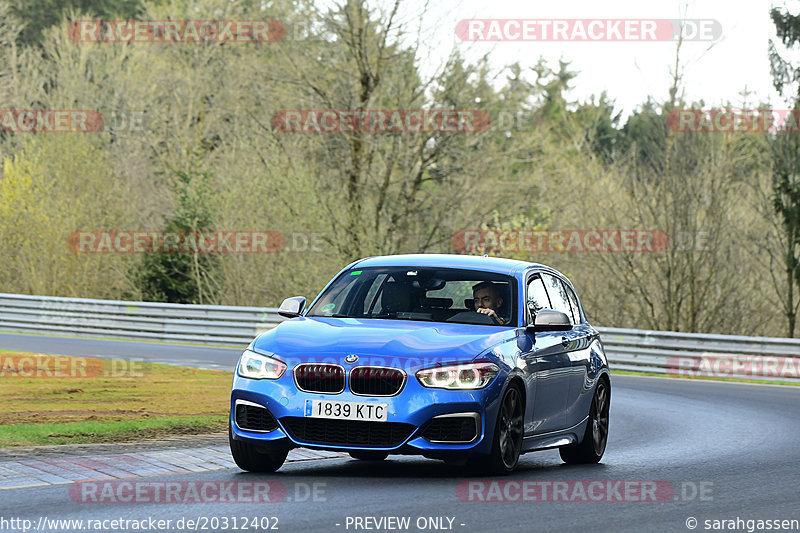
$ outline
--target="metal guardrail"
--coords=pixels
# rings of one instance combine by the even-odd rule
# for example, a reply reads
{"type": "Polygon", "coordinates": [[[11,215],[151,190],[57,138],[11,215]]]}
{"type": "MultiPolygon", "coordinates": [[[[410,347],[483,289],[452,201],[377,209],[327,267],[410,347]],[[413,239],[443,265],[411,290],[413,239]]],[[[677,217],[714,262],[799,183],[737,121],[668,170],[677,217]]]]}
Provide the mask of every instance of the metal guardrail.
{"type": "Polygon", "coordinates": [[[604,346],[614,369],[653,373],[663,373],[688,376],[741,377],[770,380],[793,381],[800,380],[800,339],[730,335],[687,333],[611,328],[599,328],[604,346]]]}
{"type": "Polygon", "coordinates": [[[257,335],[277,325],[282,319],[274,308],[194,305],[34,296],[0,293],[0,331],[26,332],[158,341],[245,346],[257,335]]]}
{"type": "MultiPolygon", "coordinates": [[[[259,334],[274,327],[282,321],[275,308],[193,305],[32,296],[0,293],[0,331],[10,331],[172,342],[185,342],[243,347],[259,334]]],[[[800,380],[800,339],[683,333],[611,328],[598,328],[613,369],[657,373],[692,375],[707,373],[735,377],[754,377],[772,380],[800,380]]]]}

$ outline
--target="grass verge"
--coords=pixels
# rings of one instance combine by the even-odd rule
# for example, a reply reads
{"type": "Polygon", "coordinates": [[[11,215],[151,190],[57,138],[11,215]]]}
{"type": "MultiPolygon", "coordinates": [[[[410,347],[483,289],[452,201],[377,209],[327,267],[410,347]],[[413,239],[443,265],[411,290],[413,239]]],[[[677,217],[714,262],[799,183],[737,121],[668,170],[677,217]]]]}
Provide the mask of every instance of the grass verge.
{"type": "Polygon", "coordinates": [[[649,377],[660,377],[676,379],[702,380],[705,381],[719,381],[743,383],[749,383],[775,385],[800,386],[800,382],[776,380],[751,379],[747,378],[730,378],[707,376],[697,376],[675,375],[663,373],[637,372],[635,371],[615,370],[612,367],[611,374],[644,376],[649,377]]]}
{"type": "Polygon", "coordinates": [[[0,355],[0,446],[87,443],[131,442],[174,435],[201,434],[226,430],[232,373],[134,361],[43,355],[4,351],[0,355]]]}

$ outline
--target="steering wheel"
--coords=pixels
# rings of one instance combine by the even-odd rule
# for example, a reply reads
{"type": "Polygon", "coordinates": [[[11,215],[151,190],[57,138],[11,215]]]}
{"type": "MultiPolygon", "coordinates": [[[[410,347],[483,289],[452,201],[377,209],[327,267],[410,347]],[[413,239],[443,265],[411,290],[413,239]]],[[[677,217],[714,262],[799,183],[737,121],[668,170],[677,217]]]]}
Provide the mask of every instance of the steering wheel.
{"type": "Polygon", "coordinates": [[[490,315],[482,313],[479,313],[477,310],[476,313],[486,316],[488,316],[492,321],[494,325],[502,325],[502,324],[499,319],[496,315],[490,315]]]}
{"type": "Polygon", "coordinates": [[[495,317],[471,310],[467,311],[463,311],[449,318],[448,321],[470,323],[478,325],[500,325],[500,322],[495,317]]]}

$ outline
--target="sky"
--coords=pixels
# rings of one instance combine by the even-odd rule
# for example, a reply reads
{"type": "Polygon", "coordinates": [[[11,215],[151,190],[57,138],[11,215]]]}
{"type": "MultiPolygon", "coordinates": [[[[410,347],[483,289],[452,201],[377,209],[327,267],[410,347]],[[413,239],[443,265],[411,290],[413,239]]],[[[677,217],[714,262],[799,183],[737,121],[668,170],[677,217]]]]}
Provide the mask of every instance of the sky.
{"type": "Polygon", "coordinates": [[[473,61],[489,52],[492,65],[499,69],[506,64],[519,62],[524,69],[534,66],[542,56],[556,69],[560,58],[571,62],[570,69],[579,72],[567,99],[582,101],[605,90],[625,117],[650,96],[661,102],[667,99],[676,55],[676,41],[641,42],[637,41],[609,42],[547,42],[537,41],[467,42],[456,36],[456,24],[464,19],[712,19],[721,26],[721,37],[713,42],[685,41],[681,50],[684,99],[690,102],[704,101],[707,106],[729,103],[740,108],[745,100],[741,93],[746,89],[749,93],[746,103],[769,102],[774,109],[787,106],[772,86],[768,57],[768,40],[776,34],[768,13],[771,7],[788,8],[795,13],[800,12],[800,2],[777,3],[766,0],[660,0],[648,2],[637,0],[605,0],[601,2],[585,0],[540,1],[532,0],[429,0],[424,20],[419,18],[426,0],[412,0],[404,5],[401,17],[409,24],[421,24],[423,45],[431,56],[422,63],[434,65],[455,47],[473,61]]]}

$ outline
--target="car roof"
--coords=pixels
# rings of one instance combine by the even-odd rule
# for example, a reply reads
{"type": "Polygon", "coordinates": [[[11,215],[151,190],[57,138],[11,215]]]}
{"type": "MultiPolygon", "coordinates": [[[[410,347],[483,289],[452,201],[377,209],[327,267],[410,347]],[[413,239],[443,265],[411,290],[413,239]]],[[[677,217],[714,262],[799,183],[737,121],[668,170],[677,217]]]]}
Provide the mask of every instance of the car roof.
{"type": "Polygon", "coordinates": [[[445,254],[403,254],[399,255],[379,256],[362,259],[354,263],[350,268],[385,267],[424,267],[455,268],[477,270],[501,274],[511,275],[532,267],[537,267],[551,269],[541,264],[505,258],[469,255],[445,254]]]}

